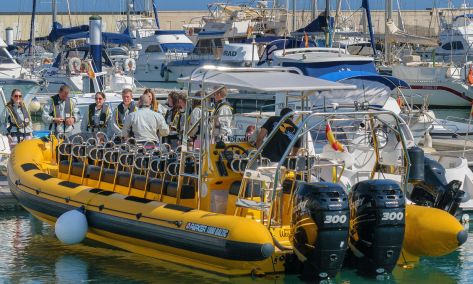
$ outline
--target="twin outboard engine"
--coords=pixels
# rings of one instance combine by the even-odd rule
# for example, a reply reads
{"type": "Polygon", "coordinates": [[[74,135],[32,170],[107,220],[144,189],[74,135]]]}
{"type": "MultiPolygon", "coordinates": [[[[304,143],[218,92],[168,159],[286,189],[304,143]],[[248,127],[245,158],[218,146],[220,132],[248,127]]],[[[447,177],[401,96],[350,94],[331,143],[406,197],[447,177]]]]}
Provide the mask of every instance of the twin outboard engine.
{"type": "Polygon", "coordinates": [[[321,280],[330,277],[334,277],[340,270],[343,264],[347,248],[349,221],[349,208],[347,195],[344,189],[340,185],[326,182],[308,183],[299,182],[293,199],[292,224],[291,223],[292,232],[291,241],[297,257],[302,264],[303,269],[302,274],[306,277],[317,278],[321,280]]]}
{"type": "Polygon", "coordinates": [[[361,273],[375,275],[389,273],[393,270],[401,253],[404,236],[405,226],[405,197],[398,183],[391,180],[367,180],[355,184],[349,194],[350,210],[350,228],[349,245],[351,250],[348,262],[356,266],[361,273]]]}
{"type": "Polygon", "coordinates": [[[408,150],[411,166],[409,172],[409,183],[413,184],[413,189],[408,197],[415,204],[437,208],[445,210],[454,216],[460,204],[464,199],[467,199],[467,194],[460,189],[462,182],[455,180],[448,183],[445,177],[445,168],[437,161],[424,156],[423,150],[417,147],[413,147],[408,150]]]}

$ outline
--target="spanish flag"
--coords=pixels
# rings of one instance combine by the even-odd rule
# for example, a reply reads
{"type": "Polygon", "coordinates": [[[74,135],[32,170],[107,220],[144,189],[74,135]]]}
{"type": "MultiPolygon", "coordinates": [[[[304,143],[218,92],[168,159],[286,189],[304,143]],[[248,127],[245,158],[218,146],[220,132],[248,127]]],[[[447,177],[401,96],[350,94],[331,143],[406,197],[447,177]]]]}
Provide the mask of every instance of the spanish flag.
{"type": "Polygon", "coordinates": [[[307,33],[305,31],[304,33],[304,38],[305,48],[308,48],[309,46],[309,38],[307,33]]]}
{"type": "Polygon", "coordinates": [[[94,79],[96,78],[96,73],[95,75],[94,69],[91,62],[89,62],[88,74],[89,78],[94,79]]]}

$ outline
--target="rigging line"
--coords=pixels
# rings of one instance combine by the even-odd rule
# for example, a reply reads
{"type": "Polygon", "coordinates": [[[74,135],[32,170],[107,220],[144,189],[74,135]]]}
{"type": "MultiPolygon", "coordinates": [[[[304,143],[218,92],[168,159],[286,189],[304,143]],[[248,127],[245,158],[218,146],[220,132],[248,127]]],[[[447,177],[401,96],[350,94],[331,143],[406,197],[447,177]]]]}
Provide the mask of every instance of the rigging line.
{"type": "Polygon", "coordinates": [[[69,19],[69,23],[72,28],[72,19],[71,15],[70,4],[69,0],[66,0],[67,6],[68,15],[69,19]]]}

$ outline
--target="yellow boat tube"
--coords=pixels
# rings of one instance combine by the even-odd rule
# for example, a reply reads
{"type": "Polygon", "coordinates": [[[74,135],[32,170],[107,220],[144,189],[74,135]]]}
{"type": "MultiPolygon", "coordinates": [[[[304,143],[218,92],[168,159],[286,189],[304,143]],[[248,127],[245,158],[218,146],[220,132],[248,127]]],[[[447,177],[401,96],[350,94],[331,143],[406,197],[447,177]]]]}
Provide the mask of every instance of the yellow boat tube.
{"type": "Polygon", "coordinates": [[[58,168],[51,161],[51,143],[40,140],[28,140],[17,145],[10,159],[8,176],[11,190],[22,206],[41,220],[53,224],[61,214],[79,207],[85,208],[89,229],[86,237],[129,251],[225,275],[247,275],[260,271],[268,273],[281,272],[284,266],[275,264],[274,258],[279,259],[282,253],[275,250],[270,232],[265,226],[250,219],[213,213],[173,204],[126,195],[107,190],[103,190],[56,178],[58,168]]]}
{"type": "Polygon", "coordinates": [[[464,243],[467,239],[468,233],[454,216],[445,211],[435,208],[420,206],[411,204],[406,206],[406,225],[403,246],[403,250],[399,259],[398,263],[403,265],[418,261],[421,256],[435,257],[442,256],[451,253],[464,243]]]}
{"type": "MultiPolygon", "coordinates": [[[[164,181],[152,180],[143,189],[139,178],[129,174],[129,182],[124,183],[120,180],[127,177],[109,175],[109,169],[100,169],[101,178],[97,181],[91,168],[99,168],[90,164],[89,169],[76,167],[75,163],[64,161],[57,162],[58,140],[36,139],[22,142],[16,146],[9,160],[8,177],[11,190],[22,206],[38,218],[53,225],[64,212],[83,207],[88,223],[87,237],[128,251],[219,274],[232,276],[265,273],[287,273],[289,258],[292,264],[296,258],[291,242],[293,237],[291,228],[293,211],[306,212],[307,202],[293,206],[292,201],[298,183],[291,182],[282,190],[278,214],[281,223],[268,226],[264,212],[235,206],[243,174],[231,171],[222,157],[222,150],[211,148],[210,157],[205,158],[201,166],[207,170],[206,163],[211,163],[216,172],[206,172],[201,191],[196,191],[190,184],[178,189],[175,180],[164,181]],[[227,191],[228,197],[223,207],[216,211],[213,199],[219,198],[222,191],[227,191]]],[[[399,263],[416,261],[423,256],[441,256],[454,250],[466,240],[466,233],[458,221],[446,212],[437,209],[408,205],[406,209],[406,225],[403,248],[399,263]]],[[[233,145],[241,150],[250,145],[233,145]]],[[[335,219],[331,218],[330,226],[335,225],[335,219]]]]}

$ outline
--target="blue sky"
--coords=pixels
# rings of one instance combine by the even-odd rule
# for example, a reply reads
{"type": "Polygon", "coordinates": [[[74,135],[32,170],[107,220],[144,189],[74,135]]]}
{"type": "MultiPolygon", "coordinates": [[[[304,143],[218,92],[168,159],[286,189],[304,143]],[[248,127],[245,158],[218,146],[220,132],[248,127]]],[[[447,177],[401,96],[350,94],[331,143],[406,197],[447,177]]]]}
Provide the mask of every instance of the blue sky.
{"type": "MultiPolygon", "coordinates": [[[[125,0],[69,0],[72,12],[77,11],[89,12],[93,11],[97,12],[106,11],[119,12],[125,10],[125,0]]],[[[225,2],[226,0],[215,1],[201,0],[156,0],[158,5],[158,9],[163,10],[203,10],[207,9],[207,3],[218,2],[225,2]]],[[[31,11],[33,0],[0,0],[0,12],[10,12],[14,13],[19,11],[24,12],[31,11]]],[[[401,9],[424,9],[432,7],[435,1],[438,7],[447,7],[448,0],[399,0],[401,4],[401,9]]],[[[37,7],[38,11],[46,12],[51,10],[51,0],[37,0],[37,7]]],[[[385,0],[370,0],[371,9],[384,9],[385,0]]],[[[311,0],[297,0],[297,6],[300,9],[309,9],[311,0]]],[[[361,0],[341,0],[344,4],[349,2],[352,9],[359,7],[361,0]]],[[[66,11],[67,4],[67,0],[57,0],[59,11],[66,11]]],[[[144,3],[151,0],[135,0],[135,6],[139,11],[145,7],[144,3]]],[[[458,7],[464,0],[452,0],[454,7],[458,7]]],[[[229,2],[236,3],[241,3],[256,2],[256,0],[248,1],[235,0],[229,2]]],[[[325,0],[318,0],[320,9],[324,7],[325,0]]],[[[337,0],[331,0],[333,8],[337,0]]],[[[470,1],[465,1],[470,6],[470,1]]],[[[393,7],[397,7],[395,3],[393,7]]]]}

